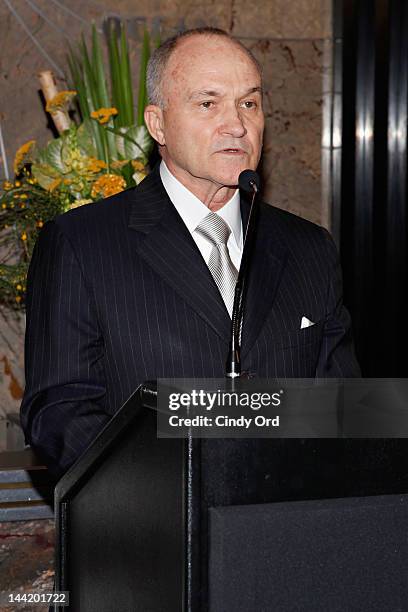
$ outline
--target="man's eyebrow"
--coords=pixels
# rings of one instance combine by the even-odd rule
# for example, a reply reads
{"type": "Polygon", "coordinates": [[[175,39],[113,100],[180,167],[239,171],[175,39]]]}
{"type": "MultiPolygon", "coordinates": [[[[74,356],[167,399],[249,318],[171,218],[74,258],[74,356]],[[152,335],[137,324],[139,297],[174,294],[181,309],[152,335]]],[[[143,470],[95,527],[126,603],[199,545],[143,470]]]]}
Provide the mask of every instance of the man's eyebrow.
{"type": "Polygon", "coordinates": [[[255,86],[257,87],[250,88],[245,95],[249,95],[251,93],[257,93],[257,92],[261,94],[262,96],[263,90],[261,86],[255,86]]]}
{"type": "Polygon", "coordinates": [[[189,99],[193,99],[201,97],[207,97],[205,96],[214,97],[221,96],[221,93],[215,90],[199,90],[201,91],[196,91],[192,92],[189,96],[189,99]]]}
{"type": "MultiPolygon", "coordinates": [[[[216,90],[201,90],[199,91],[195,91],[190,94],[188,98],[190,100],[202,97],[219,97],[223,94],[216,90]]],[[[261,86],[257,86],[255,87],[251,87],[240,97],[244,97],[252,93],[259,93],[262,95],[263,91],[261,86]]]]}

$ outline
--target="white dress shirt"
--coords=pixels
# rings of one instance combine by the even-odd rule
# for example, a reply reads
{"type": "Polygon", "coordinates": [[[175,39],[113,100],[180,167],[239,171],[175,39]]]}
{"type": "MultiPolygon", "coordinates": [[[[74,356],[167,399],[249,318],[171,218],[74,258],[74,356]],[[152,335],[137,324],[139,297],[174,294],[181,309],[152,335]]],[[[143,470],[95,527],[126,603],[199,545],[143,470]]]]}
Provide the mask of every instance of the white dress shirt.
{"type": "MultiPolygon", "coordinates": [[[[211,254],[212,246],[206,239],[195,231],[197,227],[202,220],[210,211],[208,207],[192,193],[171,173],[163,159],[160,165],[160,173],[161,179],[168,195],[197,245],[207,265],[211,254]]],[[[241,215],[239,190],[237,188],[232,197],[217,213],[227,223],[231,230],[231,233],[227,243],[228,250],[233,264],[238,271],[241,262],[243,246],[243,236],[241,215]]]]}

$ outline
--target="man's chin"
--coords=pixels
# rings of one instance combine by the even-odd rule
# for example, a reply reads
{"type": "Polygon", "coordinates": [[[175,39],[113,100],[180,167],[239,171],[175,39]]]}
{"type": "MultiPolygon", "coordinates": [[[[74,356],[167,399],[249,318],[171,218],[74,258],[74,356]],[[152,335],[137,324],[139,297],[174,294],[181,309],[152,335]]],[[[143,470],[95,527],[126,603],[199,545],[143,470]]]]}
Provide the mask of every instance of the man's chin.
{"type": "Polygon", "coordinates": [[[229,168],[222,171],[218,170],[217,174],[218,174],[218,182],[223,185],[231,187],[237,187],[239,182],[239,176],[241,172],[249,168],[248,164],[243,163],[238,165],[234,168],[229,168]]]}

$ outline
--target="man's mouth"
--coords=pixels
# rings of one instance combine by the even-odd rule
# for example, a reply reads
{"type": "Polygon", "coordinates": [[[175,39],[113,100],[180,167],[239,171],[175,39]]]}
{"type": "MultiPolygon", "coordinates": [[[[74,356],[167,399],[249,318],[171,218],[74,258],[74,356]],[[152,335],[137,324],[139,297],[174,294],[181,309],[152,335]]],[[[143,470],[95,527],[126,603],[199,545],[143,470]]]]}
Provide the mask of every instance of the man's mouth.
{"type": "Polygon", "coordinates": [[[232,154],[245,154],[245,152],[243,149],[237,148],[225,148],[218,152],[232,154]]]}

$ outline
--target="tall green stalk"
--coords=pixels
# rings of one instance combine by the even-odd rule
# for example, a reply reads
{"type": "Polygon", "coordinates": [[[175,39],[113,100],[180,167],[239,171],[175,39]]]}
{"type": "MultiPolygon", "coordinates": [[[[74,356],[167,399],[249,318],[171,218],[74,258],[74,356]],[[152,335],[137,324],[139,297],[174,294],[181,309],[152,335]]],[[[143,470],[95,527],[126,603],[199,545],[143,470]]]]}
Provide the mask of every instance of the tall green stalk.
{"type": "MultiPolygon", "coordinates": [[[[101,47],[95,25],[93,23],[92,30],[92,62],[91,66],[96,92],[96,97],[98,101],[98,108],[106,108],[110,106],[110,101],[108,93],[107,84],[104,67],[101,47]]],[[[106,152],[105,160],[109,166],[109,162],[111,158],[117,158],[117,154],[114,136],[102,128],[104,135],[104,148],[106,152]]],[[[113,125],[112,121],[109,122],[113,125]]]]}
{"type": "Polygon", "coordinates": [[[123,111],[124,106],[121,83],[120,64],[120,59],[115,29],[113,24],[111,21],[108,39],[108,47],[111,82],[111,90],[113,106],[118,109],[118,114],[115,119],[115,127],[122,127],[126,125],[124,120],[123,111]]]}
{"type": "Polygon", "coordinates": [[[83,60],[75,54],[70,46],[70,51],[68,56],[68,60],[71,73],[71,77],[73,82],[73,86],[77,92],[80,111],[83,119],[88,120],[97,152],[99,158],[105,160],[105,156],[103,136],[100,126],[90,118],[90,114],[94,110],[94,106],[92,96],[89,90],[89,78],[87,78],[83,69],[83,60]]]}
{"type": "Polygon", "coordinates": [[[120,66],[119,66],[121,77],[122,94],[123,104],[123,113],[126,125],[131,127],[134,123],[134,119],[133,96],[129,54],[124,24],[122,24],[120,40],[120,47],[121,51],[120,56],[120,66]]]}
{"type": "Polygon", "coordinates": [[[150,55],[150,38],[146,29],[143,38],[140,59],[140,70],[139,87],[137,97],[137,117],[135,113],[131,69],[129,51],[125,27],[121,24],[119,38],[111,20],[107,38],[107,46],[109,62],[110,82],[110,92],[108,88],[102,50],[98,34],[93,24],[90,53],[83,35],[80,42],[76,54],[71,48],[68,59],[74,87],[78,94],[78,102],[83,119],[90,119],[90,123],[93,137],[99,158],[104,160],[108,165],[111,160],[123,158],[123,145],[119,149],[118,138],[123,131],[135,130],[137,126],[144,126],[144,110],[147,103],[146,78],[147,63],[150,55]],[[90,118],[92,112],[102,108],[115,107],[119,113],[106,124],[102,125],[90,118]]]}
{"type": "Polygon", "coordinates": [[[147,97],[146,79],[147,65],[150,55],[150,43],[149,34],[145,28],[143,39],[141,55],[140,66],[139,85],[137,115],[137,125],[139,126],[144,125],[144,110],[148,102],[147,97]]]}

